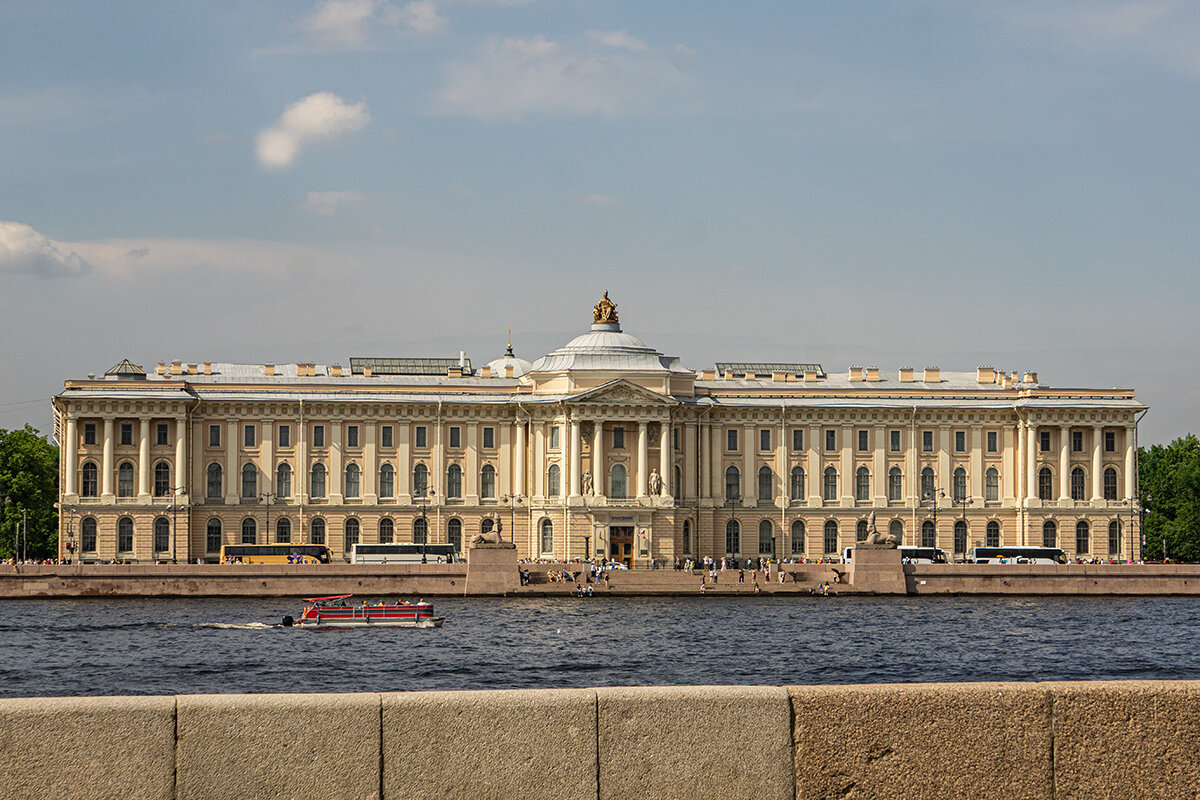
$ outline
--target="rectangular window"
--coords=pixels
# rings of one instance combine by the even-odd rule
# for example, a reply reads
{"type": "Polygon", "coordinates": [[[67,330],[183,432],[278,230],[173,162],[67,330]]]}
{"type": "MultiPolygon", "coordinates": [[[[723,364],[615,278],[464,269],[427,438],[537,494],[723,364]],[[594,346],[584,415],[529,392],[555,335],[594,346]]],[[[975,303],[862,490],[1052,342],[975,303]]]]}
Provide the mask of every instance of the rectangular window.
{"type": "Polygon", "coordinates": [[[389,425],[386,425],[381,427],[381,446],[383,447],[390,448],[394,446],[394,439],[393,426],[389,425]]]}
{"type": "Polygon", "coordinates": [[[169,433],[168,424],[164,423],[156,423],[156,444],[161,446],[169,444],[169,433]]]}
{"type": "Polygon", "coordinates": [[[1072,451],[1075,452],[1082,452],[1084,448],[1083,435],[1083,431],[1071,431],[1072,451]]]}
{"type": "MultiPolygon", "coordinates": [[[[557,426],[550,427],[550,449],[559,449],[560,445],[560,441],[561,429],[557,426]]],[[[623,429],[615,429],[614,430],[614,447],[623,446],[623,429]],[[616,443],[621,440],[621,444],[616,443]],[[618,436],[618,430],[621,432],[618,436]]]]}
{"type": "Polygon", "coordinates": [[[866,452],[869,448],[869,438],[867,430],[857,430],[857,436],[858,452],[866,452]]]}
{"type": "Polygon", "coordinates": [[[792,429],[792,451],[800,451],[804,449],[804,444],[803,429],[792,429]]]}
{"type": "Polygon", "coordinates": [[[355,425],[351,425],[347,427],[347,447],[359,447],[359,426],[355,425]]]}
{"type": "Polygon", "coordinates": [[[1044,431],[1039,431],[1040,449],[1043,452],[1049,452],[1051,448],[1051,435],[1049,431],[1042,430],[1044,431]]]}
{"type": "Polygon", "coordinates": [[[415,438],[414,436],[415,447],[420,448],[425,448],[428,446],[427,441],[427,426],[417,426],[415,429],[415,438]]]}
{"type": "Polygon", "coordinates": [[[210,447],[219,447],[221,443],[221,425],[209,425],[209,433],[208,442],[210,447]]]}
{"type": "Polygon", "coordinates": [[[998,452],[998,433],[994,431],[989,431],[987,434],[987,452],[992,453],[998,452]]]}
{"type": "Polygon", "coordinates": [[[837,449],[836,438],[836,430],[832,429],[827,429],[825,432],[825,451],[834,451],[837,449]]]}
{"type": "Polygon", "coordinates": [[[891,452],[901,452],[901,430],[892,430],[888,432],[890,441],[889,443],[891,452]]]}
{"type": "Polygon", "coordinates": [[[492,427],[484,427],[482,431],[482,446],[486,449],[491,449],[495,448],[495,429],[492,427]]]}
{"type": "Polygon", "coordinates": [[[954,431],[955,448],[955,452],[961,453],[966,452],[966,431],[954,431]]]}
{"type": "Polygon", "coordinates": [[[244,447],[254,447],[256,444],[256,425],[244,425],[244,447]]]}
{"type": "Polygon", "coordinates": [[[613,427],[613,449],[623,449],[625,446],[624,437],[625,439],[625,432],[624,428],[620,426],[613,427]]]}
{"type": "Polygon", "coordinates": [[[451,426],[449,429],[449,448],[457,448],[461,447],[461,428],[457,426],[451,426]]]}
{"type": "Polygon", "coordinates": [[[922,452],[932,452],[934,449],[934,440],[933,431],[922,431],[922,452]]]}
{"type": "Polygon", "coordinates": [[[120,426],[120,445],[133,445],[133,429],[131,423],[122,423],[120,426]]]}
{"type": "Polygon", "coordinates": [[[770,429],[760,429],[760,451],[767,451],[771,450],[771,433],[770,429]]]}
{"type": "Polygon", "coordinates": [[[680,430],[677,426],[672,429],[672,433],[673,451],[680,451],[680,430]]]}
{"type": "Polygon", "coordinates": [[[736,451],[738,448],[738,433],[737,429],[727,429],[727,451],[736,451]]]}
{"type": "Polygon", "coordinates": [[[280,448],[287,448],[291,446],[290,439],[290,425],[281,425],[279,429],[278,439],[280,448]]]}
{"type": "Polygon", "coordinates": [[[325,425],[314,425],[313,432],[313,447],[325,447],[325,425]]]}
{"type": "Polygon", "coordinates": [[[92,445],[96,444],[96,427],[95,423],[84,423],[84,445],[92,445]]]}
{"type": "MultiPolygon", "coordinates": [[[[1116,446],[1115,431],[1104,431],[1104,448],[1105,452],[1116,452],[1116,446]]],[[[93,427],[93,440],[94,438],[94,425],[93,427]]]]}

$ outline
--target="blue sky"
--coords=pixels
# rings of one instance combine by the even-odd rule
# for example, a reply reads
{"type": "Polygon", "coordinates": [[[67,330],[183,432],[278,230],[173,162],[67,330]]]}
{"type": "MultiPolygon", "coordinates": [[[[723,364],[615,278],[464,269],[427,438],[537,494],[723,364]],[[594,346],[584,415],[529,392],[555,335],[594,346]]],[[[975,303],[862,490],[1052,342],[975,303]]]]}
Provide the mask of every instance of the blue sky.
{"type": "Polygon", "coordinates": [[[0,425],[49,425],[48,399],[63,381],[130,360],[346,361],[351,355],[499,355],[510,324],[517,353],[533,359],[588,325],[591,305],[605,288],[619,304],[625,328],[697,369],[725,359],[817,361],[835,372],[854,364],[1028,370],[1053,386],[1133,386],[1152,410],[1142,424],[1142,442],[1165,441],[1190,431],[1200,394],[1197,254],[1200,250],[1200,5],[1173,0],[636,3],[571,0],[329,0],[314,2],[10,3],[0,7],[0,425]]]}

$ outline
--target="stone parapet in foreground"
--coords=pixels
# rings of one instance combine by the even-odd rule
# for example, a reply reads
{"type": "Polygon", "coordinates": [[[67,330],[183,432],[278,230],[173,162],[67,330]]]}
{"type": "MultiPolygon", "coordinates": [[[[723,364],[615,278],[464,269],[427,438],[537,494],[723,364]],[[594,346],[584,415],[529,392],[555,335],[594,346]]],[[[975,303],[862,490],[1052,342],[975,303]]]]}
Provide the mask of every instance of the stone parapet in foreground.
{"type": "Polygon", "coordinates": [[[0,798],[413,798],[530,798],[596,800],[623,798],[945,798],[1193,798],[1200,780],[1200,682],[1121,682],[929,684],[771,687],[622,687],[591,689],[391,693],[0,699],[0,798]]]}

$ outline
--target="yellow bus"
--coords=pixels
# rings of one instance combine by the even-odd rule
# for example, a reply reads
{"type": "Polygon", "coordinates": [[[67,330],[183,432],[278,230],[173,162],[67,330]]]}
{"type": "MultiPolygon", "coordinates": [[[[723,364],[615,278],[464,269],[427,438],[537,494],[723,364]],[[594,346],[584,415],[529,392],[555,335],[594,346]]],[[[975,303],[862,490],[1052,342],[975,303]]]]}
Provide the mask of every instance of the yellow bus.
{"type": "Polygon", "coordinates": [[[263,564],[328,564],[331,560],[330,549],[324,545],[279,543],[266,545],[235,544],[222,546],[220,555],[221,563],[263,564]]]}

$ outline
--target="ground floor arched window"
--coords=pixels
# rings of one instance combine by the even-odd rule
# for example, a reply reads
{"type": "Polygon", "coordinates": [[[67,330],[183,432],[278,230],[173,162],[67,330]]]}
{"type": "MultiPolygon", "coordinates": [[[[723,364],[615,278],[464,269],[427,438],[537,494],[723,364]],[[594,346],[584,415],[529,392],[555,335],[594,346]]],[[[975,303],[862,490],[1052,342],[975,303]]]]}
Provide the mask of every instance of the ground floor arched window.
{"type": "Polygon", "coordinates": [[[291,543],[291,537],[292,527],[290,519],[284,517],[277,519],[276,526],[276,542],[281,543],[291,543]]]}
{"type": "Polygon", "coordinates": [[[350,518],[345,521],[344,528],[344,551],[348,556],[352,551],[353,546],[360,541],[360,521],[356,518],[350,518]]]}
{"type": "Polygon", "coordinates": [[[1076,525],[1076,555],[1087,555],[1090,551],[1090,527],[1087,522],[1081,520],[1076,525]]]}
{"type": "Polygon", "coordinates": [[[117,548],[118,552],[126,553],[132,551],[134,546],[134,529],[133,520],[128,517],[123,517],[118,520],[118,527],[117,548]]]}
{"type": "Polygon", "coordinates": [[[997,521],[993,520],[987,523],[985,543],[987,547],[997,547],[1001,546],[1000,526],[997,521]]]}
{"type": "Polygon", "coordinates": [[[758,550],[760,555],[765,555],[774,556],[774,539],[773,526],[770,520],[762,520],[759,525],[758,534],[758,550]]]}
{"type": "Polygon", "coordinates": [[[805,551],[805,523],[801,520],[796,520],[792,523],[791,530],[790,552],[794,555],[803,554],[805,551]]]}
{"type": "Polygon", "coordinates": [[[541,552],[544,555],[549,555],[553,553],[554,547],[553,525],[551,519],[543,519],[540,526],[541,552]]]}
{"type": "Polygon", "coordinates": [[[95,552],[97,549],[97,523],[95,518],[89,517],[85,517],[81,522],[81,550],[84,552],[95,552]]]}
{"type": "Polygon", "coordinates": [[[462,521],[457,518],[453,518],[448,522],[447,537],[448,543],[457,551],[462,551],[462,521]]]}
{"type": "Polygon", "coordinates": [[[326,542],[326,524],[324,518],[316,518],[310,523],[311,537],[311,542],[314,544],[324,545],[326,542]]]}
{"type": "Polygon", "coordinates": [[[856,537],[855,535],[856,542],[863,542],[866,540],[869,533],[869,528],[867,520],[859,519],[856,525],[856,537]]]}
{"type": "Polygon", "coordinates": [[[241,544],[257,544],[257,529],[255,519],[248,517],[242,521],[241,530],[241,544]]]}
{"type": "Polygon", "coordinates": [[[898,542],[903,542],[904,529],[903,522],[899,519],[893,519],[889,524],[889,535],[895,537],[898,542]]]}
{"type": "Polygon", "coordinates": [[[691,553],[691,525],[690,520],[684,520],[682,528],[682,551],[685,555],[691,553]]]}
{"type": "Polygon", "coordinates": [[[1121,526],[1119,520],[1112,520],[1109,524],[1108,530],[1109,550],[1109,555],[1118,555],[1121,551],[1121,526]]]}
{"type": "Polygon", "coordinates": [[[427,543],[428,535],[428,523],[426,518],[423,516],[415,519],[413,525],[413,543],[419,544],[423,544],[427,543]]]}
{"type": "Polygon", "coordinates": [[[968,530],[966,522],[960,519],[955,521],[954,527],[953,552],[956,554],[965,554],[967,549],[968,530]]]}
{"type": "Polygon", "coordinates": [[[206,553],[218,553],[222,545],[222,526],[219,519],[213,518],[208,521],[206,525],[206,553]]]}
{"type": "Polygon", "coordinates": [[[165,517],[157,517],[154,522],[153,531],[154,551],[157,553],[162,553],[170,550],[170,521],[165,517]]]}
{"type": "Polygon", "coordinates": [[[1057,547],[1057,527],[1054,521],[1046,521],[1043,525],[1043,547],[1057,547]]]}
{"type": "Polygon", "coordinates": [[[737,521],[730,519],[726,525],[726,553],[732,555],[740,552],[740,526],[737,521]]]}
{"type": "Polygon", "coordinates": [[[823,542],[825,554],[835,554],[838,550],[838,526],[836,520],[828,520],[824,526],[824,533],[823,542]]]}
{"type": "Polygon", "coordinates": [[[931,520],[926,520],[922,523],[921,532],[921,547],[937,547],[936,536],[936,529],[934,524],[931,520]]]}
{"type": "Polygon", "coordinates": [[[394,540],[394,522],[391,518],[385,517],[380,520],[379,525],[379,543],[392,543],[394,540]]]}

